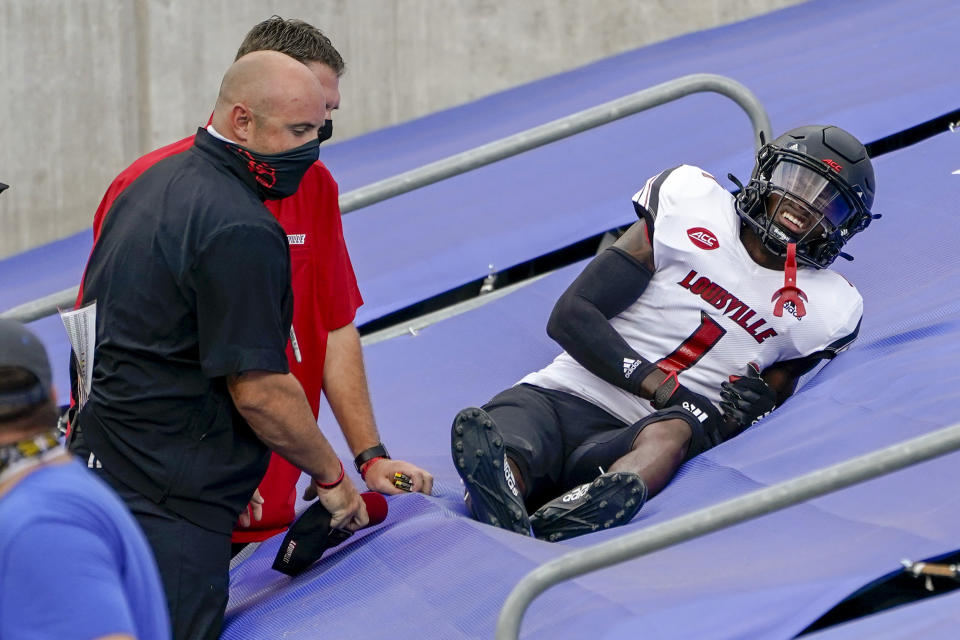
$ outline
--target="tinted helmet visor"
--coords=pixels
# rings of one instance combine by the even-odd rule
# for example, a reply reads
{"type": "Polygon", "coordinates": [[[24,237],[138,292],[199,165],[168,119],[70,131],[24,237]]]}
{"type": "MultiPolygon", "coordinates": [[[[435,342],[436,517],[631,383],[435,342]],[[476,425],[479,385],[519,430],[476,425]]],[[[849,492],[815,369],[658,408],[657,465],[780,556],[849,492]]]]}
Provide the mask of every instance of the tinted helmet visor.
{"type": "Polygon", "coordinates": [[[855,208],[834,183],[823,174],[817,172],[786,157],[774,166],[769,182],[771,186],[807,204],[816,212],[822,215],[824,220],[834,229],[842,227],[855,212],[855,208]]]}

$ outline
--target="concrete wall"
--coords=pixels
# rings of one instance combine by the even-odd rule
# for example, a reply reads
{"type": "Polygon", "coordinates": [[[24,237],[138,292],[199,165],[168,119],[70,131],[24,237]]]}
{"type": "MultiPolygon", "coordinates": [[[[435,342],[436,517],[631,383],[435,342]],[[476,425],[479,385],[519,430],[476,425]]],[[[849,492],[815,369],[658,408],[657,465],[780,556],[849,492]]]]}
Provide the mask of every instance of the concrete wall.
{"type": "Polygon", "coordinates": [[[792,0],[276,0],[1,0],[0,5],[0,181],[13,185],[0,199],[0,258],[87,228],[109,181],[138,155],[191,133],[211,112],[221,76],[249,27],[272,14],[302,18],[326,31],[343,56],[348,68],[341,84],[342,108],[335,120],[335,141],[451,106],[537,78],[575,68],[610,55],[681,34],[735,21],[802,1],[792,0]]]}

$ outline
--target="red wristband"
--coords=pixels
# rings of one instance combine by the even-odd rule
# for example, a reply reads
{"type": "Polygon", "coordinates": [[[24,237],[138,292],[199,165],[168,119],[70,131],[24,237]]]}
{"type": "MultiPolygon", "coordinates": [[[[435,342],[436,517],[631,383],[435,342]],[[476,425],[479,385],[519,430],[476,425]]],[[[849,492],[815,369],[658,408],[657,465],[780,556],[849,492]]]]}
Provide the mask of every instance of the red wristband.
{"type": "Polygon", "coordinates": [[[318,487],[324,489],[330,489],[334,488],[340,484],[343,480],[345,476],[345,471],[342,462],[338,458],[338,462],[340,466],[340,472],[338,477],[334,482],[328,483],[316,482],[318,487]]]}
{"type": "Polygon", "coordinates": [[[373,463],[378,460],[387,459],[386,457],[382,456],[377,456],[363,463],[360,468],[360,473],[361,477],[365,482],[365,475],[368,468],[373,463]]]}

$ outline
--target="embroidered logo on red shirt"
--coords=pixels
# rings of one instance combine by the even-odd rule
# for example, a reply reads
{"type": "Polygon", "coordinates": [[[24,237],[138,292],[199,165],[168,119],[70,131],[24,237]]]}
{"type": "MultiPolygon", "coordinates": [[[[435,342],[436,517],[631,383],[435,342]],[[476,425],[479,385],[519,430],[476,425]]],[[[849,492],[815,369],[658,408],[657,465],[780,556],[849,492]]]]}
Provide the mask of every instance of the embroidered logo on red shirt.
{"type": "Polygon", "coordinates": [[[687,234],[692,243],[699,248],[706,250],[712,250],[719,247],[719,243],[717,237],[708,229],[701,227],[696,227],[687,230],[687,234]]]}
{"type": "Polygon", "coordinates": [[[294,245],[304,245],[305,243],[306,234],[288,234],[287,236],[289,244],[294,245]]]}

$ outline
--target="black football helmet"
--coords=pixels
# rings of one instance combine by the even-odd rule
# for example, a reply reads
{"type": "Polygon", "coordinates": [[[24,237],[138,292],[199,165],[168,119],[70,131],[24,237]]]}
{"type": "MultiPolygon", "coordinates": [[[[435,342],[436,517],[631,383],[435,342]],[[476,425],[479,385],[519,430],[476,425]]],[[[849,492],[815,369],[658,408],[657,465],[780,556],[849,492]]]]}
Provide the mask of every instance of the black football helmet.
{"type": "Polygon", "coordinates": [[[756,232],[767,249],[777,256],[785,256],[788,243],[795,243],[797,262],[817,268],[827,268],[838,255],[852,261],[852,256],[841,251],[846,242],[880,216],[871,212],[875,190],[874,170],[865,148],[855,137],[838,127],[814,125],[790,130],[759,150],[750,181],[736,196],[736,209],[742,220],[756,232]],[[780,208],[786,202],[802,209],[817,221],[804,233],[799,235],[775,221],[780,208]]]}

